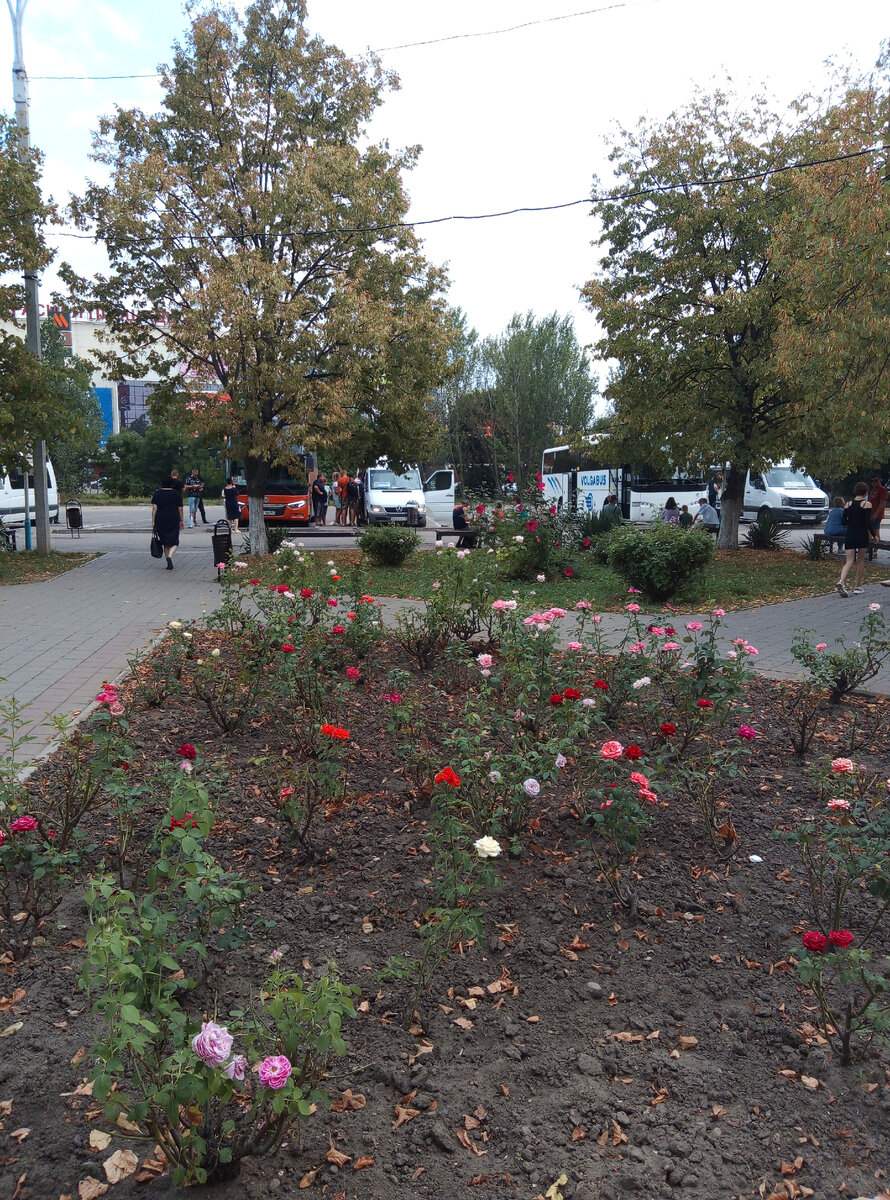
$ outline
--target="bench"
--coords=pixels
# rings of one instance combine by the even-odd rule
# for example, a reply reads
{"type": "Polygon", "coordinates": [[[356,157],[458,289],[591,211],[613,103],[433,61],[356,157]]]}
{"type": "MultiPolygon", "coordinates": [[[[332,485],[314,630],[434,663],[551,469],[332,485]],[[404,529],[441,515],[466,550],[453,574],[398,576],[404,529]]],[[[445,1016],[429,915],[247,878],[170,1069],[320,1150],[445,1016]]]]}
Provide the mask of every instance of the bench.
{"type": "Polygon", "coordinates": [[[837,543],[839,548],[839,552],[843,552],[844,537],[835,535],[826,535],[823,533],[813,533],[813,544],[821,549],[822,544],[827,544],[829,552],[832,552],[833,545],[837,543]]]}

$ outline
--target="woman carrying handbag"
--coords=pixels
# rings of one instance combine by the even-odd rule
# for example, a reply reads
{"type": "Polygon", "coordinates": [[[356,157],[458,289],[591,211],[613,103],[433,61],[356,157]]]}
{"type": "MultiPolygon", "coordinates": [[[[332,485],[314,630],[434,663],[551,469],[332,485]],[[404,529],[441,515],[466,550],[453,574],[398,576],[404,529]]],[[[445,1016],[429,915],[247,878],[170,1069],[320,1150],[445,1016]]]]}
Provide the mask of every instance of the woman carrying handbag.
{"type": "Polygon", "coordinates": [[[159,539],[168,570],[173,570],[173,557],[179,544],[179,532],[184,528],[182,493],[174,487],[172,478],[168,476],[163,479],[160,488],[153,494],[151,503],[153,535],[152,542],[152,557],[160,557],[155,553],[154,538],[159,539]]]}

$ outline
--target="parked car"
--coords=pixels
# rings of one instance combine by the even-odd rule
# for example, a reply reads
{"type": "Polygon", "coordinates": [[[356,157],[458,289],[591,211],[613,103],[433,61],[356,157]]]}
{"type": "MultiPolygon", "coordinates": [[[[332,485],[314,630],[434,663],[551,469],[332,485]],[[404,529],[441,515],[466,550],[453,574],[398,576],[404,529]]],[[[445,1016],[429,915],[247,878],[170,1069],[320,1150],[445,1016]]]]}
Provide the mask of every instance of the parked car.
{"type": "MultiPolygon", "coordinates": [[[[7,474],[0,475],[0,514],[7,526],[16,525],[24,525],[24,477],[20,471],[13,471],[7,474]]],[[[59,517],[58,493],[55,475],[51,461],[47,459],[46,481],[49,515],[51,523],[58,523],[59,517]]],[[[31,523],[35,521],[34,475],[31,471],[28,478],[29,492],[29,512],[31,523]]]]}
{"type": "Polygon", "coordinates": [[[786,523],[810,523],[816,525],[824,523],[829,512],[829,498],[805,471],[791,468],[790,459],[772,465],[762,473],[750,472],[746,481],[742,520],[755,521],[761,514],[770,513],[776,520],[786,523]]]}

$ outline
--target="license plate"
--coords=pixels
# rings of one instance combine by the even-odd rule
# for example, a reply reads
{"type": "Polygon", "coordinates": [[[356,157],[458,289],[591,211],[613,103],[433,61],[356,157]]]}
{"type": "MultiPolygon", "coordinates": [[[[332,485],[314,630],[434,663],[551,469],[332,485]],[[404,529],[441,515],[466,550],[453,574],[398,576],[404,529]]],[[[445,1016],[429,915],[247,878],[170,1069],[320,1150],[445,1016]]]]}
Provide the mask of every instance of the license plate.
{"type": "Polygon", "coordinates": [[[265,508],[264,506],[263,513],[265,515],[273,516],[276,515],[276,510],[273,508],[265,508]]]}

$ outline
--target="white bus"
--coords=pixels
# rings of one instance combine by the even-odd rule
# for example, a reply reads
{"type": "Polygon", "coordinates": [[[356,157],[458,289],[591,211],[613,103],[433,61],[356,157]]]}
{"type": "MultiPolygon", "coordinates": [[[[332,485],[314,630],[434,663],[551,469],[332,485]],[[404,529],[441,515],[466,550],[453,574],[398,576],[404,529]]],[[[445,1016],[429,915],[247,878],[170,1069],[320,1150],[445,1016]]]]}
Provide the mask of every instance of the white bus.
{"type": "Polygon", "coordinates": [[[679,507],[686,503],[693,517],[698,510],[696,501],[706,494],[706,481],[677,471],[669,479],[648,467],[606,466],[568,446],[558,446],[543,450],[541,469],[545,498],[557,504],[558,509],[582,513],[600,513],[607,495],[616,494],[623,518],[635,522],[647,522],[658,519],[668,498],[673,497],[679,507]]]}

